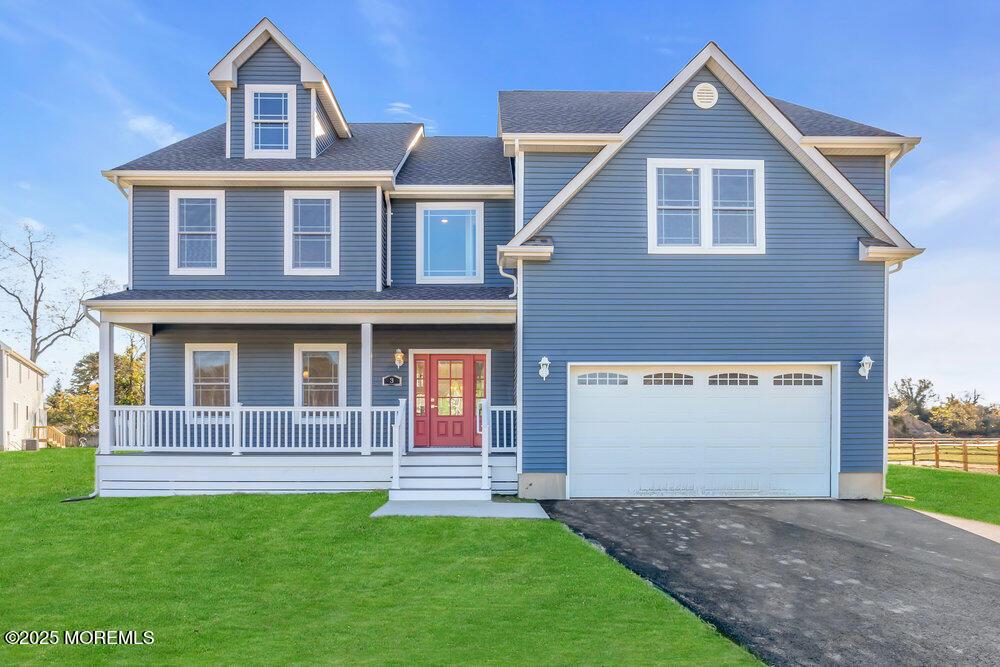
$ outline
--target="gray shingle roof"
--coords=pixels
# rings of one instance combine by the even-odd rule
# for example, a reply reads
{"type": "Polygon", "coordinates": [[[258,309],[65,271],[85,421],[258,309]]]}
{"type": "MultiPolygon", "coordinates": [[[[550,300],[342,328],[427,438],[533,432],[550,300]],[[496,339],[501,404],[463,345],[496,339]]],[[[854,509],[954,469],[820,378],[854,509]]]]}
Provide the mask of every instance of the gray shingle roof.
{"type": "Polygon", "coordinates": [[[413,301],[426,300],[508,300],[513,286],[494,287],[490,286],[419,285],[388,288],[381,292],[361,290],[259,290],[237,289],[203,289],[125,290],[100,296],[90,300],[98,302],[128,301],[207,300],[231,300],[262,301],[285,300],[323,300],[336,301],[365,300],[376,301],[399,300],[413,301]]]}
{"type": "Polygon", "coordinates": [[[513,133],[617,133],[657,94],[652,92],[539,91],[513,90],[499,92],[500,125],[503,132],[513,133]]]}
{"type": "MultiPolygon", "coordinates": [[[[516,90],[499,92],[500,125],[503,132],[519,133],[618,133],[657,93],[651,92],[526,91],[516,90]]],[[[774,98],[769,98],[804,135],[835,136],[896,136],[900,135],[813,109],[774,98]]]]}
{"type": "Polygon", "coordinates": [[[397,183],[403,185],[509,185],[513,183],[510,162],[503,154],[502,139],[492,137],[459,136],[435,136],[423,138],[412,152],[397,176],[397,183]]]}
{"type": "Polygon", "coordinates": [[[261,159],[225,158],[225,123],[117,167],[118,170],[221,171],[392,171],[399,165],[409,145],[421,126],[417,123],[351,123],[352,138],[338,139],[317,158],[277,159],[261,159]]]}

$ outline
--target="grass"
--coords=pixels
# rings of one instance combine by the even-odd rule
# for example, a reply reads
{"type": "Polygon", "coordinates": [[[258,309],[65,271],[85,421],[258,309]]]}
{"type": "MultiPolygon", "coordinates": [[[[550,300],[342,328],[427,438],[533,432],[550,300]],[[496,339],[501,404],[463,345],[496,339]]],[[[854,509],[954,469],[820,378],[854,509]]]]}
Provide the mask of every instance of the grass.
{"type": "Polygon", "coordinates": [[[887,485],[893,495],[915,497],[914,501],[887,498],[886,502],[912,508],[992,523],[1000,525],[1000,476],[993,474],[944,470],[897,465],[889,465],[887,485]]]}
{"type": "Polygon", "coordinates": [[[384,493],[282,496],[247,495],[96,500],[60,505],[61,499],[92,490],[93,450],[69,450],[0,454],[0,630],[128,629],[154,631],[155,644],[144,646],[0,646],[0,663],[281,664],[293,663],[410,664],[653,664],[717,665],[754,664],[754,658],[679,605],[555,522],[427,518],[368,518],[385,499],[384,493]]]}

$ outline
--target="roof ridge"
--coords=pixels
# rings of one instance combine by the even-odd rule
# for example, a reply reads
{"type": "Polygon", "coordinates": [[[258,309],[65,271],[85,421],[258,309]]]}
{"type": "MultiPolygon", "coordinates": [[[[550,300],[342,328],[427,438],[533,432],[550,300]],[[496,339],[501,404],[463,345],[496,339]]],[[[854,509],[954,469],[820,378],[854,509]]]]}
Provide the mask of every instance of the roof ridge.
{"type": "Polygon", "coordinates": [[[510,92],[536,92],[559,93],[575,93],[598,94],[656,94],[656,91],[633,91],[611,90],[597,90],[575,89],[507,89],[498,91],[499,93],[510,92]]]}

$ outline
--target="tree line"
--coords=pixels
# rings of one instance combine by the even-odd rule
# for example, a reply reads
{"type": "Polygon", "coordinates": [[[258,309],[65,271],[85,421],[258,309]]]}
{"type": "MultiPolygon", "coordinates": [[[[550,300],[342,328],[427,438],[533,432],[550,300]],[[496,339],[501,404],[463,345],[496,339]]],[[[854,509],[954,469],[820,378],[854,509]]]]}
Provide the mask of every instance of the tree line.
{"type": "Polygon", "coordinates": [[[890,419],[896,418],[896,424],[905,424],[904,416],[908,415],[928,425],[939,433],[965,437],[979,436],[992,437],[1000,435],[1000,404],[985,402],[976,390],[964,392],[960,395],[950,394],[942,400],[935,391],[932,381],[924,378],[915,380],[910,377],[895,381],[890,392],[890,419]]]}

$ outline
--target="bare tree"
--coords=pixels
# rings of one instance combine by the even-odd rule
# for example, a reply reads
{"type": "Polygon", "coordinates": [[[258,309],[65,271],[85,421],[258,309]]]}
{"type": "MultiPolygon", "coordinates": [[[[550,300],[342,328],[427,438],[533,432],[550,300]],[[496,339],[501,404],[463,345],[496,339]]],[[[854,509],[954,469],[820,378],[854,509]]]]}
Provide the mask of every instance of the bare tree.
{"type": "Polygon", "coordinates": [[[85,270],[75,280],[62,280],[57,271],[59,265],[52,255],[54,239],[51,233],[40,231],[33,225],[21,225],[22,237],[18,242],[0,236],[0,295],[14,302],[28,329],[29,357],[33,362],[54,344],[64,338],[75,338],[86,313],[82,300],[113,289],[115,283],[106,277],[95,281],[85,270]],[[58,283],[65,283],[61,289],[53,286],[58,283]]]}

